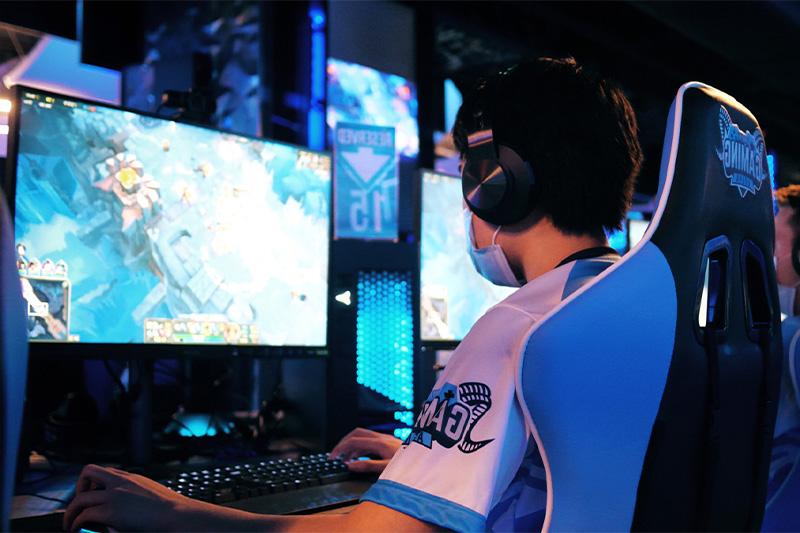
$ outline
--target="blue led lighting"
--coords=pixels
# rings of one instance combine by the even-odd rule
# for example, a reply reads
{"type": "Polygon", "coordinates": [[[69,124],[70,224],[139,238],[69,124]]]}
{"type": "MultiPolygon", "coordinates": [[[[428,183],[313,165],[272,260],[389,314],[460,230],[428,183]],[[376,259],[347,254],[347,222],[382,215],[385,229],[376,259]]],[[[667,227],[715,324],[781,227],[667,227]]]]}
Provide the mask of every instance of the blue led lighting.
{"type": "Polygon", "coordinates": [[[776,175],[776,158],[774,154],[767,154],[767,162],[770,178],[774,190],[775,186],[776,180],[775,181],[776,175]]]}
{"type": "Polygon", "coordinates": [[[176,415],[176,421],[172,425],[178,427],[178,434],[183,437],[212,437],[218,435],[218,427],[223,433],[228,434],[233,426],[231,422],[224,423],[217,421],[216,423],[212,416],[207,414],[184,414],[176,415]]]}
{"type": "Polygon", "coordinates": [[[359,272],[357,287],[357,322],[356,326],[357,382],[410,410],[413,405],[413,327],[411,274],[407,272],[359,272]]]}
{"type": "MultiPolygon", "coordinates": [[[[777,189],[776,176],[776,158],[774,154],[768,154],[766,157],[772,190],[774,191],[777,189]]],[[[773,211],[775,216],[777,216],[779,210],[779,206],[777,198],[773,194],[773,211]]]]}
{"type": "Polygon", "coordinates": [[[413,411],[396,411],[394,414],[394,419],[408,426],[412,426],[414,422],[413,411]]]}
{"type": "Polygon", "coordinates": [[[395,429],[393,433],[395,437],[404,440],[408,437],[412,430],[411,428],[397,428],[399,429],[395,429]]]}
{"type": "Polygon", "coordinates": [[[307,118],[307,140],[309,148],[319,150],[325,150],[325,110],[324,106],[326,86],[326,19],[325,12],[318,2],[312,2],[308,12],[311,26],[310,96],[309,108],[307,118]]]}
{"type": "Polygon", "coordinates": [[[312,5],[309,10],[309,17],[311,21],[311,26],[312,30],[324,30],[326,22],[326,16],[324,10],[320,6],[316,5],[312,5]]]}

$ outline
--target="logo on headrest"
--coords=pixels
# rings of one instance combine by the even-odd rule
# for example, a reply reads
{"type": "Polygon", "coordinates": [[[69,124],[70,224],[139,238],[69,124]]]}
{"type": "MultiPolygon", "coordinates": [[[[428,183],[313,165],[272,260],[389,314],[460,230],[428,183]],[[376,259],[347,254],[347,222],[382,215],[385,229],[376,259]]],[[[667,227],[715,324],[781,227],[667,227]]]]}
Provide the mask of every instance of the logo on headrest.
{"type": "Polygon", "coordinates": [[[725,176],[729,181],[731,186],[737,188],[742,198],[748,193],[754,194],[759,191],[763,182],[767,178],[765,144],[761,130],[757,127],[754,133],[744,132],[732,120],[725,106],[720,106],[719,123],[721,138],[721,147],[716,152],[722,164],[725,176]]]}

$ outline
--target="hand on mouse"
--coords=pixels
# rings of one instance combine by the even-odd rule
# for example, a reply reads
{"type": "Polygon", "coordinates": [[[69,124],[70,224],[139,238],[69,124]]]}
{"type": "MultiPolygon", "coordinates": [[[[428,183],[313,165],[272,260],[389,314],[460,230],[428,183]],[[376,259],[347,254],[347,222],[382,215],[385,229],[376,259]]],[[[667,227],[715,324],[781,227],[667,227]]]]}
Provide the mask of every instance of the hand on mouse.
{"type": "Polygon", "coordinates": [[[191,517],[196,514],[201,514],[206,504],[183,496],[148,478],[116,469],[87,465],[82,471],[76,486],[76,495],[65,511],[63,524],[66,531],[78,531],[82,526],[100,524],[116,530],[132,531],[137,530],[191,530],[191,517]],[[195,514],[191,511],[202,511],[195,514]]]}
{"type": "Polygon", "coordinates": [[[356,428],[342,439],[329,454],[331,458],[339,458],[346,462],[350,471],[361,473],[381,473],[386,467],[393,456],[401,446],[402,441],[390,435],[380,433],[362,428],[356,428]],[[381,459],[354,461],[353,459],[368,454],[377,456],[381,459]]]}

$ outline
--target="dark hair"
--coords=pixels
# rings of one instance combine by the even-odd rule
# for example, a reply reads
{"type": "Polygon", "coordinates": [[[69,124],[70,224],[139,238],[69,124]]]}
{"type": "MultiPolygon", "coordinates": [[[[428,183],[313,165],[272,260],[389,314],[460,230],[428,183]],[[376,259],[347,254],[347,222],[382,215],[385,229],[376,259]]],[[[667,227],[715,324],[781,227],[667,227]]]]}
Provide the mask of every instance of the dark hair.
{"type": "Polygon", "coordinates": [[[466,155],[468,134],[491,127],[497,142],[513,148],[530,163],[537,181],[538,199],[536,208],[551,219],[556,228],[567,234],[595,234],[602,230],[619,229],[632,200],[634,186],[643,158],[638,139],[637,121],[629,101],[617,86],[586,71],[572,58],[557,59],[542,58],[523,63],[478,82],[473,92],[467,95],[458,113],[453,130],[454,141],[462,156],[466,155]]]}

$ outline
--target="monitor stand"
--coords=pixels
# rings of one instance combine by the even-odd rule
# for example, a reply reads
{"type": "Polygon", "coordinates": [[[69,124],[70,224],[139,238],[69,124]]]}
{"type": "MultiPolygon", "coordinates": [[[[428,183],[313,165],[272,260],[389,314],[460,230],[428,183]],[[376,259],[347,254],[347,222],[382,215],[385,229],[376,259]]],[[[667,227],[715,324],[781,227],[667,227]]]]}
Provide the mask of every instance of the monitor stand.
{"type": "Polygon", "coordinates": [[[152,442],[153,438],[152,417],[152,398],[154,374],[154,364],[152,360],[146,359],[130,360],[129,367],[132,397],[129,426],[129,436],[130,458],[132,465],[139,466],[149,465],[152,461],[152,442]]]}

